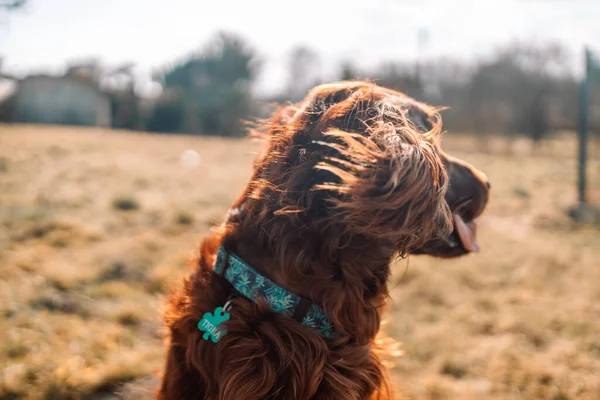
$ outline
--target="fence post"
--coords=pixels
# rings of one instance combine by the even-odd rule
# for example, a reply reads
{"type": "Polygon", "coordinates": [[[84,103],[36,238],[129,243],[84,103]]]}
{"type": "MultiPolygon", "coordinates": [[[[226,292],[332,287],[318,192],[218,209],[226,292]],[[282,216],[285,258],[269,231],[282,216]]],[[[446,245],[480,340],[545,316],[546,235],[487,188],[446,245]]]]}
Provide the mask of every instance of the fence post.
{"type": "Polygon", "coordinates": [[[580,88],[579,124],[579,142],[578,187],[578,196],[580,204],[586,204],[586,175],[587,159],[588,141],[589,119],[588,113],[589,111],[589,89],[591,77],[591,53],[589,49],[585,47],[585,63],[584,76],[580,88]]]}

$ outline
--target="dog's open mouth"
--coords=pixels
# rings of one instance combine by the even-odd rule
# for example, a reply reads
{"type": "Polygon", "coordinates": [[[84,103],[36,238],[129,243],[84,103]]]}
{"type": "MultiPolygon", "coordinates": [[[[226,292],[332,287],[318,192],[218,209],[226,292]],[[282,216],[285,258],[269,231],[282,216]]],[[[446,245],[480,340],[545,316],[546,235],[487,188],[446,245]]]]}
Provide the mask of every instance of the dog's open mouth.
{"type": "Polygon", "coordinates": [[[455,213],[453,216],[456,234],[460,240],[463,246],[467,251],[472,252],[479,252],[480,248],[477,239],[477,226],[476,221],[472,220],[466,223],[460,215],[455,213]]]}
{"type": "Polygon", "coordinates": [[[477,238],[477,223],[475,222],[473,213],[470,207],[472,204],[472,200],[468,200],[463,202],[453,210],[453,218],[454,230],[449,236],[444,239],[446,245],[453,249],[457,249],[461,247],[468,252],[479,252],[480,250],[479,244],[477,238]]]}

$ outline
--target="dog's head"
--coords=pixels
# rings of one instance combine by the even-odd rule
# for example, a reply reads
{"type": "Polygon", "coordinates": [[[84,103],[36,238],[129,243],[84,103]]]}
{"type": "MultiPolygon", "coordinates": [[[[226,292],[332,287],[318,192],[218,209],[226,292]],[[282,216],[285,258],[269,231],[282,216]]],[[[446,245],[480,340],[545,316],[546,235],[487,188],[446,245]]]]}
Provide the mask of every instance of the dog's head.
{"type": "Polygon", "coordinates": [[[441,120],[436,110],[397,92],[364,82],[344,82],[319,86],[312,90],[302,103],[280,108],[262,131],[267,143],[266,149],[256,160],[254,175],[245,193],[236,205],[255,200],[255,212],[272,213],[273,218],[285,217],[294,222],[295,229],[321,232],[333,246],[342,246],[351,242],[379,243],[401,254],[427,254],[443,257],[459,256],[478,249],[474,219],[481,214],[488,200],[489,184],[485,175],[465,162],[446,155],[439,147],[441,120]]]}

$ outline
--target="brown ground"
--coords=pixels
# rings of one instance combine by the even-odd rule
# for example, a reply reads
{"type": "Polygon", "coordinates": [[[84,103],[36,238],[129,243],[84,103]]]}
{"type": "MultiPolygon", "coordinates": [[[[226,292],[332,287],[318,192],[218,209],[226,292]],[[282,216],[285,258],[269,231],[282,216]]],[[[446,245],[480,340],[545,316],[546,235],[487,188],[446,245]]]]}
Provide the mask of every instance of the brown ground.
{"type": "MultiPolygon", "coordinates": [[[[161,371],[163,352],[160,311],[166,291],[186,273],[189,254],[214,222],[219,221],[248,177],[255,146],[248,141],[125,133],[81,128],[1,127],[0,132],[0,399],[110,399],[124,381],[145,384],[146,377],[161,371]],[[186,148],[196,150],[202,159],[198,166],[183,166],[179,157],[186,148]]],[[[600,399],[600,228],[576,225],[564,215],[575,198],[575,143],[566,139],[549,142],[533,156],[526,142],[515,143],[513,156],[505,155],[503,144],[494,143],[486,154],[469,136],[449,135],[444,140],[447,149],[486,171],[493,183],[493,199],[479,226],[482,253],[450,262],[415,256],[396,265],[385,332],[402,343],[403,353],[392,370],[404,394],[416,399],[600,399]]],[[[600,160],[595,158],[589,167],[592,198],[600,203],[600,160]]],[[[600,157],[597,145],[592,154],[600,157]]]]}

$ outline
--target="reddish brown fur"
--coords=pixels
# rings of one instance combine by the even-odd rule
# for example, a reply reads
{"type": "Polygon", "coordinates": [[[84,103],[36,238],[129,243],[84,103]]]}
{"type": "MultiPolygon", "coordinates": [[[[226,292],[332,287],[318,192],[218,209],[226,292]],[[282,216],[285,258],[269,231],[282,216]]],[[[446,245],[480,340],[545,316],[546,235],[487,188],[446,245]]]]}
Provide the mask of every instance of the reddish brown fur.
{"type": "Polygon", "coordinates": [[[407,255],[452,232],[451,212],[445,197],[448,181],[447,170],[436,142],[442,124],[435,110],[396,92],[363,82],[346,82],[316,87],[302,103],[281,108],[259,131],[266,139],[266,149],[256,161],[254,175],[232,208],[238,212],[202,242],[193,273],[170,301],[166,316],[170,339],[165,373],[159,397],[163,399],[226,399],[230,400],[305,399],[347,399],[392,398],[392,390],[376,348],[376,338],[387,293],[386,283],[391,262],[396,255],[407,255]],[[262,273],[289,290],[305,297],[322,307],[342,337],[325,339],[292,319],[270,311],[267,306],[236,297],[232,302],[231,318],[226,324],[228,332],[217,344],[202,339],[202,333],[195,327],[204,314],[227,302],[231,287],[228,282],[212,273],[217,248],[225,245],[262,273]]]}

